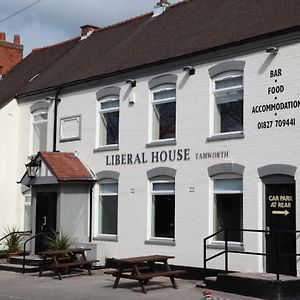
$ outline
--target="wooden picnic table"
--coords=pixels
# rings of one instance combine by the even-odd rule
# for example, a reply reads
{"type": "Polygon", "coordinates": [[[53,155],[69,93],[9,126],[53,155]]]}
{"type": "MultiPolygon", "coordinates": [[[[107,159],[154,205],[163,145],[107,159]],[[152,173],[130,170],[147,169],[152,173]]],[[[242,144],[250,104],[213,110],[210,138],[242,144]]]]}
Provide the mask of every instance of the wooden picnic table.
{"type": "Polygon", "coordinates": [[[177,286],[175,281],[175,277],[185,273],[185,271],[179,270],[171,270],[168,263],[168,259],[176,258],[174,256],[156,255],[152,255],[148,256],[132,257],[128,258],[114,259],[118,267],[115,271],[110,271],[105,273],[111,274],[116,278],[113,287],[115,290],[118,286],[120,278],[124,278],[136,280],[139,282],[141,288],[143,293],[146,293],[145,285],[154,277],[164,276],[165,277],[169,277],[174,288],[177,289],[177,286]],[[161,267],[158,269],[158,265],[161,267]]]}
{"type": "Polygon", "coordinates": [[[44,270],[47,269],[53,269],[58,276],[61,281],[62,279],[61,274],[63,270],[68,270],[69,272],[72,267],[80,267],[84,268],[88,270],[89,275],[91,275],[91,268],[93,263],[98,261],[96,260],[87,260],[85,252],[91,250],[90,248],[69,248],[64,250],[51,250],[40,252],[38,255],[43,259],[40,265],[39,273],[39,277],[41,277],[44,270]]]}

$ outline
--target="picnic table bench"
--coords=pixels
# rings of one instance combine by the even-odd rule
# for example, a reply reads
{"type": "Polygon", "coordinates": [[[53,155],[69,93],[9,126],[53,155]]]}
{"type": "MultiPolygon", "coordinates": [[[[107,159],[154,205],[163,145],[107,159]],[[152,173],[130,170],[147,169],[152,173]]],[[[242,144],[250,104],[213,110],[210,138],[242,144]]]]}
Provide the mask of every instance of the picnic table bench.
{"type": "Polygon", "coordinates": [[[76,267],[80,267],[88,270],[89,275],[91,275],[91,269],[93,263],[98,262],[98,260],[88,260],[84,252],[91,250],[90,248],[70,248],[63,250],[51,250],[40,252],[38,255],[43,259],[40,265],[39,273],[39,277],[41,277],[44,270],[47,269],[53,269],[58,276],[61,281],[62,279],[61,275],[62,271],[66,270],[70,271],[71,268],[76,267]]]}
{"type": "Polygon", "coordinates": [[[174,256],[156,255],[152,255],[148,256],[144,256],[118,259],[114,259],[118,267],[117,269],[111,270],[104,273],[110,274],[116,277],[113,287],[115,290],[118,286],[120,278],[132,279],[138,281],[143,293],[147,294],[146,293],[145,285],[147,285],[150,279],[161,276],[170,278],[173,288],[177,289],[175,278],[186,273],[182,270],[171,270],[167,260],[175,257],[174,256]],[[156,263],[160,263],[161,267],[159,271],[157,268],[158,264],[156,263]]]}

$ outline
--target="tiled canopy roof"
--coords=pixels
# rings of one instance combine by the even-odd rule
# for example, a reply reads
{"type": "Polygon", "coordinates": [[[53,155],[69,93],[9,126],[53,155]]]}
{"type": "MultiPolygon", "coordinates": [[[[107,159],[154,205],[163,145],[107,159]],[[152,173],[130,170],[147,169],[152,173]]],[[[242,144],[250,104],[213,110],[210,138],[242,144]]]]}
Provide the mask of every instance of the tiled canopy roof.
{"type": "Polygon", "coordinates": [[[38,156],[40,156],[46,165],[57,179],[59,181],[90,181],[94,179],[88,170],[80,160],[79,158],[72,153],[58,152],[39,152],[38,156]]]}
{"type": "Polygon", "coordinates": [[[86,39],[80,41],[79,37],[59,44],[34,51],[29,55],[0,81],[0,108],[16,95],[22,95],[43,90],[48,90],[82,81],[86,79],[99,78],[113,74],[188,56],[200,54],[226,46],[258,39],[290,30],[300,29],[300,0],[186,0],[172,6],[164,13],[156,17],[152,17],[152,12],[99,30],[86,39]],[[33,80],[29,80],[38,74],[33,80]]]}

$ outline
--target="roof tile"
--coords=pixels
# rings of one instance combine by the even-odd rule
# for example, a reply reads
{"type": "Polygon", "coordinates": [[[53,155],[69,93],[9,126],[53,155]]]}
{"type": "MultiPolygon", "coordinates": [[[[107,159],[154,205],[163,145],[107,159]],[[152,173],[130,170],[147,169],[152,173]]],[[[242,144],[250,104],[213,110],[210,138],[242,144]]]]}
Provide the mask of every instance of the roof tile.
{"type": "Polygon", "coordinates": [[[57,180],[62,181],[77,181],[86,180],[90,181],[94,179],[91,174],[78,157],[75,156],[74,153],[58,152],[39,152],[39,155],[50,170],[56,176],[57,180]]]}

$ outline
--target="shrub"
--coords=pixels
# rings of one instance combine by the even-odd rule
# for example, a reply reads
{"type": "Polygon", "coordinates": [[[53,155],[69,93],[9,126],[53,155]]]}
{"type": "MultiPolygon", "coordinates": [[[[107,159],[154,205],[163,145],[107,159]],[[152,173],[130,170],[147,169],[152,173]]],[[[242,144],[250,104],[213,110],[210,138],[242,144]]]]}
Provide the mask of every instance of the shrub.
{"type": "Polygon", "coordinates": [[[12,253],[20,252],[21,250],[21,242],[22,238],[20,234],[19,233],[19,229],[14,227],[12,227],[6,229],[6,234],[8,235],[5,239],[5,245],[7,252],[12,253]]]}
{"type": "Polygon", "coordinates": [[[69,236],[70,235],[65,234],[62,232],[59,234],[54,231],[53,231],[52,235],[48,237],[47,238],[47,244],[50,250],[63,250],[69,248],[71,245],[71,240],[69,236]]]}

